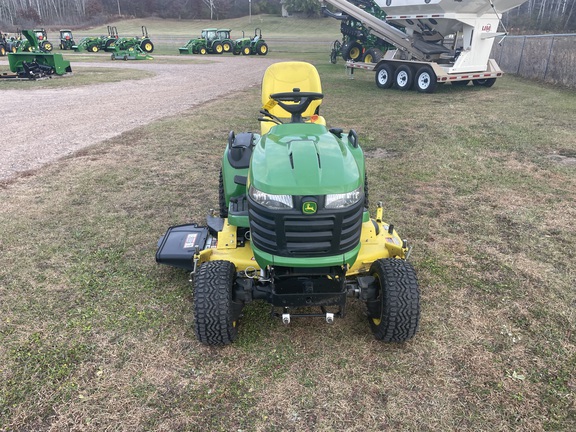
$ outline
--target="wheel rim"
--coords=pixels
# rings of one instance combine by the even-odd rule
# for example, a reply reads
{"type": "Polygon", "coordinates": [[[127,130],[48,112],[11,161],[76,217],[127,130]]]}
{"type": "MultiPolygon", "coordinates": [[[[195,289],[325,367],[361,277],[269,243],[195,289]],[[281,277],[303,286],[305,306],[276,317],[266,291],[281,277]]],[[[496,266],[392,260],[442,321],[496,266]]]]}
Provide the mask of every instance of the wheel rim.
{"type": "Polygon", "coordinates": [[[407,85],[408,79],[408,74],[404,71],[400,71],[397,76],[397,83],[400,87],[404,87],[407,85]]]}
{"type": "Polygon", "coordinates": [[[424,90],[428,88],[429,87],[431,82],[431,78],[429,74],[427,73],[422,73],[418,78],[418,84],[420,88],[424,90]]]}
{"type": "Polygon", "coordinates": [[[354,47],[350,50],[349,54],[350,58],[354,60],[358,58],[360,55],[360,49],[356,47],[354,47]]]}
{"type": "Polygon", "coordinates": [[[262,46],[260,50],[260,51],[262,54],[266,54],[267,50],[267,47],[266,46],[262,46]]]}
{"type": "Polygon", "coordinates": [[[224,52],[225,51],[227,52],[230,51],[231,48],[229,44],[227,43],[223,45],[224,52]]]}
{"type": "Polygon", "coordinates": [[[223,49],[224,48],[220,45],[219,44],[216,48],[216,52],[218,53],[222,53],[223,49]]]}
{"type": "Polygon", "coordinates": [[[389,81],[389,77],[388,74],[386,70],[383,69],[379,71],[378,76],[378,80],[380,84],[384,85],[389,81]]]}
{"type": "Polygon", "coordinates": [[[145,50],[149,52],[152,50],[152,47],[150,43],[147,43],[145,46],[145,50]]]}
{"type": "Polygon", "coordinates": [[[246,55],[250,54],[250,48],[244,48],[243,54],[244,53],[246,55]]]}

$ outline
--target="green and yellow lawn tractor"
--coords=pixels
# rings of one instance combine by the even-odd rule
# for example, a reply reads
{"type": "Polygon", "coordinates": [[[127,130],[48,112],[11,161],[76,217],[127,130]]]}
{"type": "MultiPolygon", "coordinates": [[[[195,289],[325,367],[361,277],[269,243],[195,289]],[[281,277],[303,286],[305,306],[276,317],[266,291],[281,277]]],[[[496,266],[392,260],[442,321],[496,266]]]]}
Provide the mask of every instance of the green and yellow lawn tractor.
{"type": "Polygon", "coordinates": [[[148,35],[147,28],[144,26],[142,26],[142,37],[121,37],[117,39],[114,43],[106,47],[105,50],[108,52],[126,51],[133,47],[133,52],[140,51],[150,54],[154,51],[154,45],[150,39],[148,35]]]}
{"type": "Polygon", "coordinates": [[[384,222],[382,205],[378,203],[375,216],[371,218],[368,208],[368,187],[364,157],[356,132],[327,127],[318,110],[323,96],[318,72],[311,64],[303,62],[280,62],[267,68],[262,83],[261,133],[229,133],[222,160],[219,193],[219,214],[209,214],[206,227],[191,224],[170,227],[157,243],[156,262],[189,270],[193,276],[195,332],[200,342],[209,345],[226,345],[236,339],[244,305],[258,300],[270,303],[272,314],[288,325],[293,318],[320,317],[329,323],[345,315],[347,298],[354,297],[365,304],[370,328],[379,341],[402,342],[414,337],[418,327],[420,314],[419,290],[415,271],[407,259],[410,250],[391,224],[384,222]]]}
{"type": "Polygon", "coordinates": [[[234,45],[233,54],[237,55],[241,54],[246,55],[266,55],[268,52],[268,46],[262,37],[261,29],[256,28],[254,33],[254,37],[245,37],[243,31],[243,37],[235,40],[234,45]]]}
{"type": "Polygon", "coordinates": [[[89,52],[96,53],[100,51],[105,51],[109,50],[112,51],[116,42],[119,38],[118,32],[116,26],[107,26],[108,35],[98,36],[91,36],[81,39],[77,45],[73,45],[72,47],[76,52],[85,50],[89,52]]]}
{"type": "Polygon", "coordinates": [[[24,51],[19,50],[15,53],[8,53],[8,59],[11,71],[16,73],[19,78],[36,79],[46,77],[53,75],[62,75],[73,72],[69,61],[63,59],[62,54],[58,53],[45,52],[41,49],[39,41],[34,30],[22,30],[22,34],[26,39],[28,48],[24,51]]]}

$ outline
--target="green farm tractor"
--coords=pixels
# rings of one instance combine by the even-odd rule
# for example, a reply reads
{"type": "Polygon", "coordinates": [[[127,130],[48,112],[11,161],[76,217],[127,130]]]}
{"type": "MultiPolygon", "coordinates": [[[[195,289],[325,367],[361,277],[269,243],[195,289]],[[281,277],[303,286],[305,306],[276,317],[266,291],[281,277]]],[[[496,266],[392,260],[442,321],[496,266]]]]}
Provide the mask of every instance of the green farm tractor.
{"type": "Polygon", "coordinates": [[[179,48],[179,54],[220,54],[230,52],[233,50],[234,44],[230,37],[231,29],[226,29],[208,28],[201,31],[201,37],[199,38],[190,39],[185,45],[179,48]]]}
{"type": "MultiPolygon", "coordinates": [[[[53,45],[48,39],[46,30],[43,28],[32,30],[37,45],[32,45],[29,38],[22,39],[22,42],[19,46],[17,50],[19,52],[30,52],[39,50],[43,52],[50,53],[53,49],[53,45]]],[[[28,29],[27,32],[31,32],[28,29]]],[[[24,35],[24,30],[22,32],[24,35]]]]}
{"type": "Polygon", "coordinates": [[[261,29],[256,28],[254,33],[254,37],[245,37],[243,31],[243,37],[235,40],[233,54],[237,55],[241,54],[246,55],[266,55],[268,52],[268,46],[262,37],[261,29]]]}
{"type": "Polygon", "coordinates": [[[89,52],[96,53],[100,51],[104,51],[113,50],[115,44],[119,37],[117,29],[115,26],[107,26],[108,35],[98,36],[91,36],[81,39],[78,45],[73,45],[73,49],[78,52],[79,51],[83,51],[85,50],[89,52]]]}
{"type": "Polygon", "coordinates": [[[148,35],[147,28],[144,26],[141,27],[142,33],[142,37],[121,37],[117,39],[114,43],[104,49],[108,52],[126,51],[133,47],[133,51],[142,51],[148,54],[154,52],[154,45],[148,35]]]}
{"type": "Polygon", "coordinates": [[[387,342],[405,342],[416,335],[420,316],[420,296],[415,270],[408,261],[409,247],[392,225],[384,221],[382,204],[378,203],[374,217],[369,214],[368,187],[364,156],[356,131],[345,132],[340,128],[329,128],[318,111],[323,97],[320,78],[316,69],[309,63],[293,61],[273,64],[266,70],[262,82],[261,132],[230,133],[223,154],[219,182],[219,211],[208,214],[206,227],[190,224],[170,227],[159,240],[156,255],[156,262],[191,271],[194,288],[195,333],[201,344],[224,345],[232,343],[237,337],[244,307],[255,300],[271,304],[271,314],[288,325],[293,319],[319,317],[331,325],[336,318],[345,316],[347,299],[352,296],[365,305],[369,325],[376,339],[387,342]]]}
{"type": "Polygon", "coordinates": [[[72,30],[68,29],[61,29],[60,32],[60,49],[63,50],[72,50],[73,48],[76,44],[73,37],[72,30]]]}
{"type": "Polygon", "coordinates": [[[37,30],[22,30],[22,34],[26,39],[26,49],[21,51],[20,47],[16,53],[12,52],[8,54],[8,60],[11,71],[16,73],[19,78],[36,79],[46,77],[53,75],[62,75],[73,72],[69,61],[63,59],[62,54],[42,51],[41,42],[37,39],[37,30]]]}

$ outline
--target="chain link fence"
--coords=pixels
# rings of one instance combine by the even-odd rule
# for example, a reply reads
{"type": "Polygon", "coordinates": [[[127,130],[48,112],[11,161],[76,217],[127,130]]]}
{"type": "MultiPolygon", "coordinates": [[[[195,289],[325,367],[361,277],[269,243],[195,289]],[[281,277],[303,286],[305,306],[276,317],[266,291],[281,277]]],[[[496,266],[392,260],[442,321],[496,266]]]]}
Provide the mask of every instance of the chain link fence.
{"type": "Polygon", "coordinates": [[[546,35],[507,36],[500,40],[497,40],[493,47],[491,57],[495,59],[500,67],[504,72],[518,75],[526,78],[538,80],[552,84],[561,85],[571,88],[576,88],[576,34],[552,34],[546,35]]]}

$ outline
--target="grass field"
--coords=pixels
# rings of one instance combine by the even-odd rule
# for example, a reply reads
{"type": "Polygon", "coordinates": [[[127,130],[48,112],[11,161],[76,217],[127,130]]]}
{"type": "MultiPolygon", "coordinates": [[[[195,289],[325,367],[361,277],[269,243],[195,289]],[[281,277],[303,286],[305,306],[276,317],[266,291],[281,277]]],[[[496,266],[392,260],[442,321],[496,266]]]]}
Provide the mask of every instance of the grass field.
{"type": "Polygon", "coordinates": [[[0,384],[0,430],[155,431],[573,431],[576,427],[576,229],[576,138],[574,132],[575,93],[506,75],[491,88],[441,86],[434,95],[377,90],[371,73],[357,72],[353,81],[346,78],[342,64],[330,65],[325,54],[289,55],[315,63],[321,75],[325,97],[321,109],[330,126],[356,130],[366,154],[372,204],[383,200],[386,219],[415,246],[411,259],[417,271],[423,299],[420,331],[410,343],[386,345],[373,340],[361,303],[351,300],[347,316],[330,327],[320,320],[296,320],[286,327],[269,316],[268,305],[254,303],[246,308],[237,343],[221,349],[198,345],[192,329],[192,287],[185,272],[155,264],[156,241],[169,225],[191,222],[203,223],[209,209],[218,207],[218,170],[228,131],[258,130],[259,89],[253,89],[205,104],[201,108],[139,128],[7,183],[0,187],[0,384]]]}

